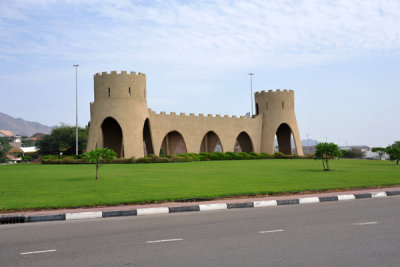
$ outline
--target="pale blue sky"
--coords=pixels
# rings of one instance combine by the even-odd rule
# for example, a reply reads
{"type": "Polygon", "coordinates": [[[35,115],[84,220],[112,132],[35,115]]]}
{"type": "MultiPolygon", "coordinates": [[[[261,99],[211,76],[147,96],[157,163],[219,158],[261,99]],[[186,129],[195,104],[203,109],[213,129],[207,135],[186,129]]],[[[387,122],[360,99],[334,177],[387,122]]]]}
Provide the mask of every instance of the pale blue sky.
{"type": "Polygon", "coordinates": [[[93,74],[101,71],[122,70],[142,72],[147,74],[148,106],[156,111],[242,115],[250,111],[249,72],[255,72],[253,90],[286,88],[295,90],[296,112],[302,140],[308,133],[310,138],[352,145],[385,146],[400,138],[400,125],[398,115],[400,92],[400,0],[374,1],[321,1],[317,0],[293,1],[64,1],[39,0],[11,1],[0,0],[0,79],[1,83],[0,112],[49,125],[56,125],[62,122],[73,125],[75,121],[75,72],[72,64],[79,64],[79,125],[86,125],[89,120],[89,102],[93,100],[93,74]]]}

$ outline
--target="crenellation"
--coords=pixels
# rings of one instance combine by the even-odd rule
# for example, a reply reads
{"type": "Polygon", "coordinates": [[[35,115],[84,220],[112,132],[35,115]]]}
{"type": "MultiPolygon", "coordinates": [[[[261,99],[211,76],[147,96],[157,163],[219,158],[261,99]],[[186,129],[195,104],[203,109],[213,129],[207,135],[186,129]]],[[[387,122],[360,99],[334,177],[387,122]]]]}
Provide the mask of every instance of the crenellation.
{"type": "Polygon", "coordinates": [[[180,116],[186,116],[186,114],[184,113],[180,113],[180,116]]]}

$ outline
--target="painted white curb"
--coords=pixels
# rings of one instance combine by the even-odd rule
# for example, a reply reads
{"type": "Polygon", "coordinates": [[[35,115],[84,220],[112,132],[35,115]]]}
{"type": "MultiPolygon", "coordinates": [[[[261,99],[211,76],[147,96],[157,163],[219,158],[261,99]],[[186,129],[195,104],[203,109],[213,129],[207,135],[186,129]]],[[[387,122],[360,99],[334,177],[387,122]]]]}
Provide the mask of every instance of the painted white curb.
{"type": "Polygon", "coordinates": [[[168,207],[157,207],[155,208],[147,208],[137,209],[137,214],[138,216],[145,215],[164,214],[170,213],[168,207]]]}
{"type": "Polygon", "coordinates": [[[71,213],[66,213],[66,220],[74,220],[85,219],[102,218],[102,211],[98,211],[100,212],[89,212],[71,213]]]}
{"type": "Polygon", "coordinates": [[[351,200],[355,199],[355,196],[353,195],[338,195],[338,199],[339,201],[342,200],[351,200]]]}
{"type": "Polygon", "coordinates": [[[386,197],[387,196],[386,192],[375,192],[371,193],[371,194],[373,198],[378,197],[386,197]]]}
{"type": "Polygon", "coordinates": [[[319,202],[319,198],[317,197],[308,197],[304,198],[299,198],[299,202],[300,204],[315,203],[319,202]]]}
{"type": "Polygon", "coordinates": [[[277,205],[277,200],[268,200],[266,201],[254,201],[254,207],[260,207],[275,206],[277,205]]]}
{"type": "Polygon", "coordinates": [[[220,210],[227,209],[227,204],[225,203],[219,203],[215,204],[205,204],[199,205],[199,210],[201,211],[216,210],[220,210]]]}

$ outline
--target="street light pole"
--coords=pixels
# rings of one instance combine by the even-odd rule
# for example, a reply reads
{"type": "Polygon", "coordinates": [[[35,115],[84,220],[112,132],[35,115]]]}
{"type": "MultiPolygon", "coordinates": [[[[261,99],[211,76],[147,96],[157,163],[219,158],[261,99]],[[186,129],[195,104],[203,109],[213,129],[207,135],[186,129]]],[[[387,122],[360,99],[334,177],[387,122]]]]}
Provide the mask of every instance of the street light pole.
{"type": "Polygon", "coordinates": [[[76,64],[72,66],[74,66],[75,67],[76,71],[76,155],[78,155],[78,95],[77,78],[77,74],[78,66],[80,65],[76,64]]]}
{"type": "Polygon", "coordinates": [[[253,117],[253,100],[252,85],[252,76],[255,74],[253,73],[249,73],[248,75],[250,76],[251,88],[251,114],[253,117]]]}

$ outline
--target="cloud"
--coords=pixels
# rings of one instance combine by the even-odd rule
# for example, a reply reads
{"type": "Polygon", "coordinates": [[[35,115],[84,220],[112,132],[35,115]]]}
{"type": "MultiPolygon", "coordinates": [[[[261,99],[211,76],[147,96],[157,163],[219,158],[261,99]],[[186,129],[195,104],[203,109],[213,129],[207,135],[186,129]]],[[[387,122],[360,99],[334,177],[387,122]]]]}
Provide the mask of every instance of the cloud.
{"type": "Polygon", "coordinates": [[[95,63],[108,61],[127,62],[141,62],[145,64],[159,64],[163,62],[177,66],[183,66],[189,63],[200,68],[228,71],[234,71],[240,68],[261,66],[288,67],[303,64],[319,64],[374,53],[398,53],[400,46],[400,3],[396,1],[293,1],[280,2],[276,1],[149,1],[65,1],[19,2],[9,5],[5,14],[2,13],[0,27],[5,30],[0,36],[3,44],[0,51],[4,59],[32,56],[44,61],[61,60],[77,58],[95,63]],[[15,18],[10,18],[10,14],[17,14],[15,18]]]}

